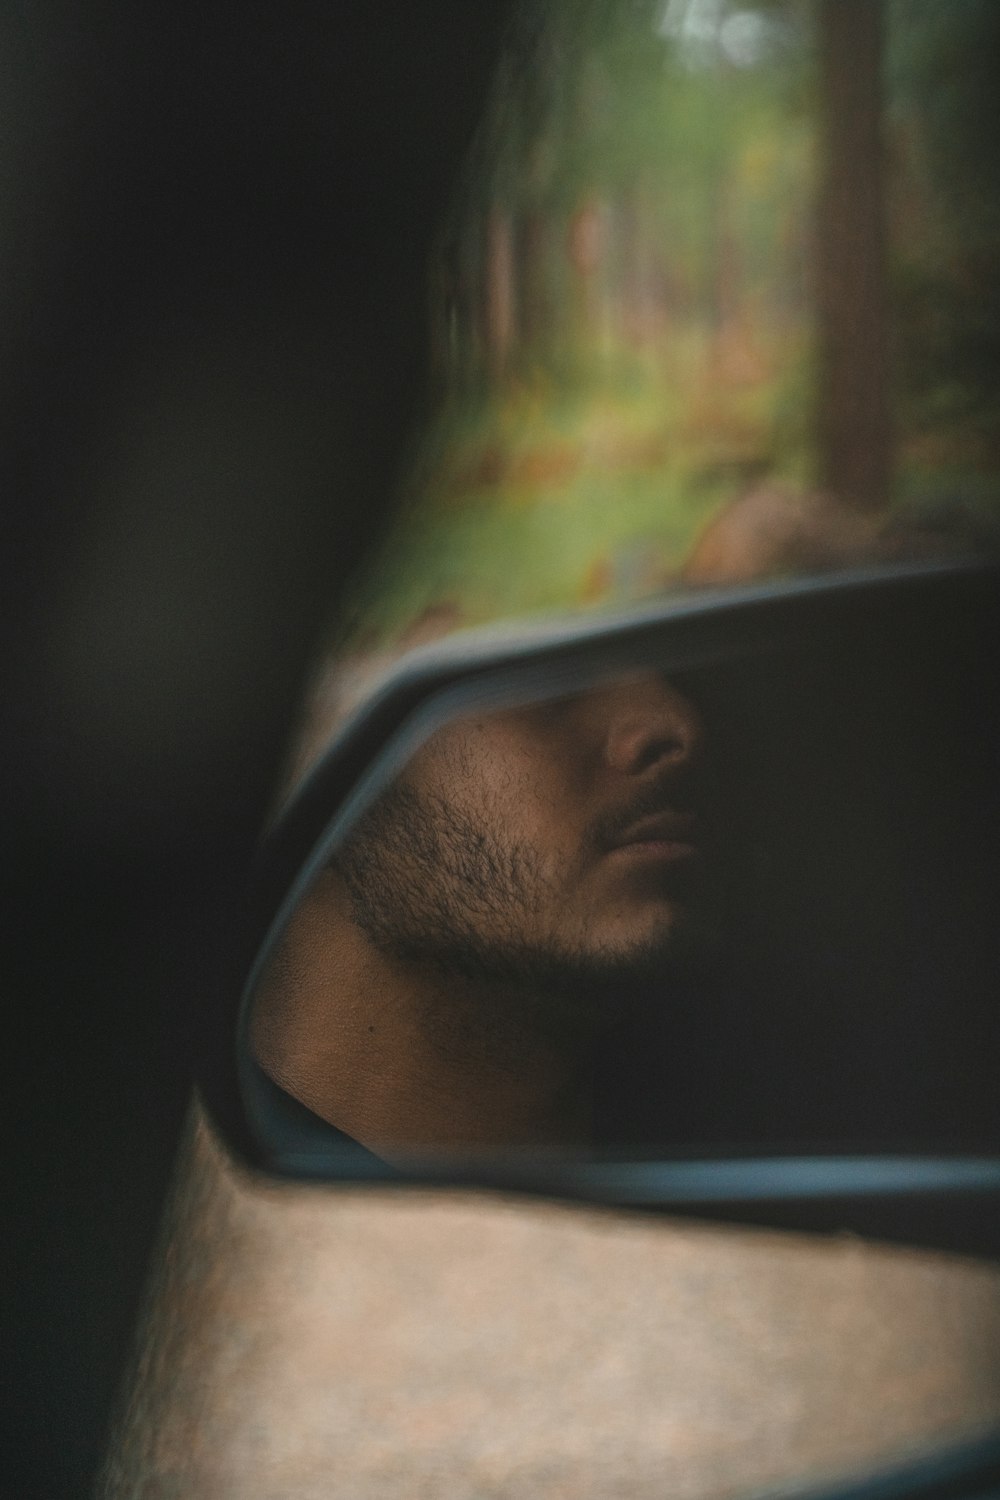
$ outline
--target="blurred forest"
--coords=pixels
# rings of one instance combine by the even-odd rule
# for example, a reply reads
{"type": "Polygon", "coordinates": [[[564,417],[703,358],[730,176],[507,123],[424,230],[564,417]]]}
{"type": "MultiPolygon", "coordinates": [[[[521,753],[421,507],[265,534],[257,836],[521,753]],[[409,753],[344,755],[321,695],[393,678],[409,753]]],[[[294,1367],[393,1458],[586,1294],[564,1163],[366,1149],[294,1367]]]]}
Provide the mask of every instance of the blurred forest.
{"type": "MultiPolygon", "coordinates": [[[[852,558],[895,512],[960,511],[965,529],[996,509],[1000,324],[996,56],[1000,55],[1000,8],[983,0],[554,0],[522,11],[432,270],[432,310],[438,396],[413,466],[404,516],[353,603],[355,642],[375,644],[432,618],[469,624],[549,608],[618,605],[655,594],[677,580],[712,520],[748,498],[757,531],[822,506],[830,562],[852,558]]],[[[824,562],[822,545],[810,556],[774,554],[777,568],[824,562]]]]}

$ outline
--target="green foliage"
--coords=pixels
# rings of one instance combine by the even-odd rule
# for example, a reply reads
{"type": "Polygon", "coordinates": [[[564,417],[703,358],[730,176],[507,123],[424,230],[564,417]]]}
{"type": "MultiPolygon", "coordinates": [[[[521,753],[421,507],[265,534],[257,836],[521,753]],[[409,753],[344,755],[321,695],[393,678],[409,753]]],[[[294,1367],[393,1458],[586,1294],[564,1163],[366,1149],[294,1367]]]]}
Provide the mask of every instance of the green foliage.
{"type": "MultiPolygon", "coordinates": [[[[386,639],[434,604],[447,603],[469,622],[569,606],[619,604],[670,585],[702,528],[718,509],[764,475],[804,489],[816,482],[818,350],[812,264],[818,173],[814,0],[535,0],[524,8],[441,247],[433,315],[442,397],[410,486],[410,505],[356,606],[369,639],[386,639]]],[[[995,0],[887,0],[888,43],[883,102],[888,178],[888,284],[894,345],[896,495],[905,500],[944,486],[983,505],[997,501],[1000,297],[996,272],[1000,186],[994,58],[1000,54],[1000,7],[995,0]]]]}
{"type": "Polygon", "coordinates": [[[584,473],[560,493],[536,494],[498,504],[493,489],[465,494],[462,505],[442,514],[424,507],[415,512],[401,539],[380,561],[378,591],[363,613],[367,635],[375,641],[391,639],[430,607],[442,603],[455,606],[465,624],[566,609],[570,604],[612,606],[647,597],[663,589],[690,548],[694,535],[718,506],[727,488],[723,477],[685,487],[679,475],[648,470],[623,473],[584,473]]]}

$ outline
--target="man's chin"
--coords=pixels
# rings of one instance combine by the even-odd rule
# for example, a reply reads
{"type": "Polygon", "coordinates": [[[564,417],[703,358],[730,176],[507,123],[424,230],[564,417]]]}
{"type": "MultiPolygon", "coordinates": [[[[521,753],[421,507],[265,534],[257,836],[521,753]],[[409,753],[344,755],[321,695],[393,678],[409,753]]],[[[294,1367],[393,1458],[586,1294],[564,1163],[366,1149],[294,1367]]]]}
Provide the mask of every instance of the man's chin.
{"type": "Polygon", "coordinates": [[[594,954],[594,971],[623,981],[646,984],[658,978],[667,978],[676,973],[689,974],[703,969],[717,945],[717,925],[702,906],[675,901],[646,917],[645,921],[637,921],[610,935],[607,940],[594,954]]]}
{"type": "Polygon", "coordinates": [[[544,1011],[552,1021],[567,1028],[596,1033],[620,1024],[647,1002],[650,988],[699,973],[704,966],[705,935],[691,912],[672,911],[652,926],[609,934],[602,942],[583,945],[574,952],[552,953],[539,961],[535,991],[541,997],[544,1011]]]}

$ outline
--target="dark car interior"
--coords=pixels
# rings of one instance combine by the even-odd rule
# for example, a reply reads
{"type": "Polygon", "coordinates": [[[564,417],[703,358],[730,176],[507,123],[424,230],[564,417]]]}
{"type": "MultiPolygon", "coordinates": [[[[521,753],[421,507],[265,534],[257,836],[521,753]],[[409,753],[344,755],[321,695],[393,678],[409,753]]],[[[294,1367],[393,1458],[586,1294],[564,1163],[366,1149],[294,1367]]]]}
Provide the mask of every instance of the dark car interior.
{"type": "Polygon", "coordinates": [[[3,357],[4,869],[10,1050],[5,1091],[7,1212],[3,1250],[5,1400],[1,1492],[21,1500],[89,1495],[136,1317],[198,1050],[259,830],[276,782],[308,652],[347,574],[372,540],[421,399],[425,254],[493,70],[506,5],[452,0],[416,5],[268,3],[248,9],[223,3],[7,6],[0,21],[10,125],[5,238],[9,254],[3,357]]]}

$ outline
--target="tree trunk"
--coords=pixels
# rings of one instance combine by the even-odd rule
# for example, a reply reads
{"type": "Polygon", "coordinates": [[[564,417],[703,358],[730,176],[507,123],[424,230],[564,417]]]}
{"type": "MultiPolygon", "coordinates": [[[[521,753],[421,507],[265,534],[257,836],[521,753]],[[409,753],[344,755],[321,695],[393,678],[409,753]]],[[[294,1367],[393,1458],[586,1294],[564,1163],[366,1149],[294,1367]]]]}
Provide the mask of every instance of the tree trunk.
{"type": "Polygon", "coordinates": [[[884,178],[881,124],[882,0],[819,0],[822,160],[817,242],[818,310],[820,343],[819,432],[821,481],[833,497],[862,509],[875,511],[888,503],[892,466],[888,373],[888,315],[885,276],[884,178]]]}
{"type": "Polygon", "coordinates": [[[510,216],[495,206],[489,213],[486,230],[485,305],[485,340],[488,371],[495,380],[505,373],[515,335],[514,318],[515,301],[514,278],[514,259],[510,216]]]}

